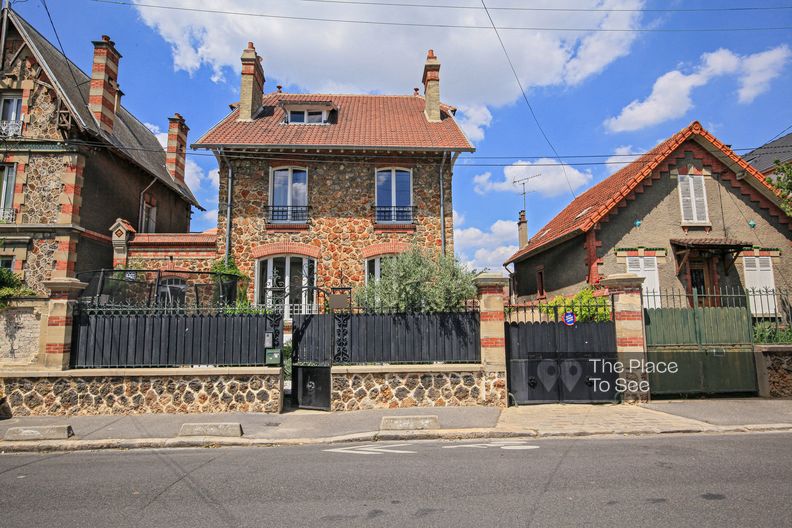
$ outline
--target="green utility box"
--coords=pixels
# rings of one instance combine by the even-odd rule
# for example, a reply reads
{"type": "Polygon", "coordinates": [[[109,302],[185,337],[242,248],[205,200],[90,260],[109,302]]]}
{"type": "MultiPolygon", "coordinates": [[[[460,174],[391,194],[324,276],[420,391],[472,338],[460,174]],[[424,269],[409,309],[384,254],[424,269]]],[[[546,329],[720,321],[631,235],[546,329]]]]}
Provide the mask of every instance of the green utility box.
{"type": "Polygon", "coordinates": [[[281,358],[282,356],[280,348],[266,348],[265,363],[266,366],[281,366],[281,358]]]}

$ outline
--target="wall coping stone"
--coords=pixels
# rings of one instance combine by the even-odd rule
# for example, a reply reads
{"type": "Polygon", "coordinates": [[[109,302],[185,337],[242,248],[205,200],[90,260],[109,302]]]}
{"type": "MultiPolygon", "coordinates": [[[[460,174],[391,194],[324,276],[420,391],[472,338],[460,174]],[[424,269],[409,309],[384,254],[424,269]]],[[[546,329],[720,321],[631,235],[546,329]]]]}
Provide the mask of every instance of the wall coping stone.
{"type": "Polygon", "coordinates": [[[792,344],[754,344],[755,350],[762,353],[792,355],[792,344]]]}
{"type": "Polygon", "coordinates": [[[331,370],[331,374],[355,374],[378,373],[432,373],[436,372],[440,373],[445,372],[477,372],[486,370],[482,365],[477,363],[473,364],[468,363],[464,364],[446,364],[396,364],[374,365],[362,365],[332,366],[331,370]]]}
{"type": "Polygon", "coordinates": [[[644,278],[632,273],[619,273],[617,274],[613,274],[601,279],[598,285],[610,288],[640,288],[644,281],[644,278]]]}
{"type": "Polygon", "coordinates": [[[502,287],[507,285],[509,280],[508,277],[505,277],[497,273],[483,273],[474,278],[474,283],[478,286],[498,286],[502,287]]]}
{"type": "Polygon", "coordinates": [[[62,371],[52,370],[0,369],[0,379],[5,378],[73,378],[96,377],[139,377],[170,376],[174,377],[181,376],[187,377],[229,375],[279,375],[282,369],[275,367],[222,367],[194,368],[177,367],[173,368],[118,368],[96,369],[74,369],[62,371]]]}

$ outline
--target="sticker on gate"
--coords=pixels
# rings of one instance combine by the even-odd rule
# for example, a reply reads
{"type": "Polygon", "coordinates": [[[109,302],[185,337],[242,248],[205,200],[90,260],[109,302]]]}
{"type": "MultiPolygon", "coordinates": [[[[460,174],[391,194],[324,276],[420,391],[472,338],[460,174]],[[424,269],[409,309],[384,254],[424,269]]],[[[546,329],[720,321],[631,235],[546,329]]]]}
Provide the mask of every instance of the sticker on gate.
{"type": "Polygon", "coordinates": [[[576,323],[576,317],[573,311],[568,311],[563,314],[562,319],[563,323],[567,326],[574,326],[576,323]]]}

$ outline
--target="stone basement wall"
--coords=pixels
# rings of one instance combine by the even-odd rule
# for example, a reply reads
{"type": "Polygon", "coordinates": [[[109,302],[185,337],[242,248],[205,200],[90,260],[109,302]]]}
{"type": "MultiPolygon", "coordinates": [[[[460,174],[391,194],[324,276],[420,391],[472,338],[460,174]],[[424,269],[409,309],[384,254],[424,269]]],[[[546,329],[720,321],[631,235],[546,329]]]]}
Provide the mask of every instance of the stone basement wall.
{"type": "Polygon", "coordinates": [[[0,379],[0,390],[5,396],[5,413],[14,416],[46,416],[159,414],[233,412],[254,412],[277,413],[281,411],[283,390],[280,369],[265,368],[237,369],[201,369],[201,375],[195,369],[183,368],[169,373],[162,369],[151,372],[140,372],[148,369],[131,369],[117,372],[94,370],[29,374],[19,373],[21,377],[5,374],[5,379],[0,379]]]}
{"type": "Polygon", "coordinates": [[[456,406],[484,406],[507,407],[506,372],[486,372],[478,365],[471,366],[453,365],[422,365],[420,370],[410,366],[400,373],[398,365],[380,367],[334,367],[332,373],[331,411],[347,411],[382,408],[441,407],[456,406]]]}
{"type": "Polygon", "coordinates": [[[756,349],[761,358],[757,356],[757,370],[760,377],[760,395],[775,398],[792,398],[792,345],[757,345],[756,349]],[[762,371],[762,359],[764,364],[764,374],[762,371]],[[762,379],[762,374],[766,375],[766,380],[762,379]]]}
{"type": "Polygon", "coordinates": [[[17,300],[10,300],[8,306],[0,309],[0,367],[28,365],[35,363],[38,358],[41,346],[40,338],[42,330],[42,326],[46,324],[48,309],[46,299],[19,299],[17,300]]]}

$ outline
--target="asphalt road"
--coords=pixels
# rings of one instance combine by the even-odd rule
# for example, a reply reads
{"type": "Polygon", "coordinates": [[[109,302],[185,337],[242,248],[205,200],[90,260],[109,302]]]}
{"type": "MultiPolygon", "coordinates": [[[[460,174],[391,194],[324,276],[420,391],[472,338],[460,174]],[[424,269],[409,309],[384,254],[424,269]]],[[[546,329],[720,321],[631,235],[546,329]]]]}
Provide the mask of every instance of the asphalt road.
{"type": "Polygon", "coordinates": [[[325,445],[287,448],[241,448],[20,455],[0,455],[0,525],[4,528],[40,526],[155,527],[384,526],[492,527],[529,526],[751,526],[786,526],[792,515],[792,434],[713,435],[591,439],[550,439],[511,443],[464,441],[325,445]]]}

